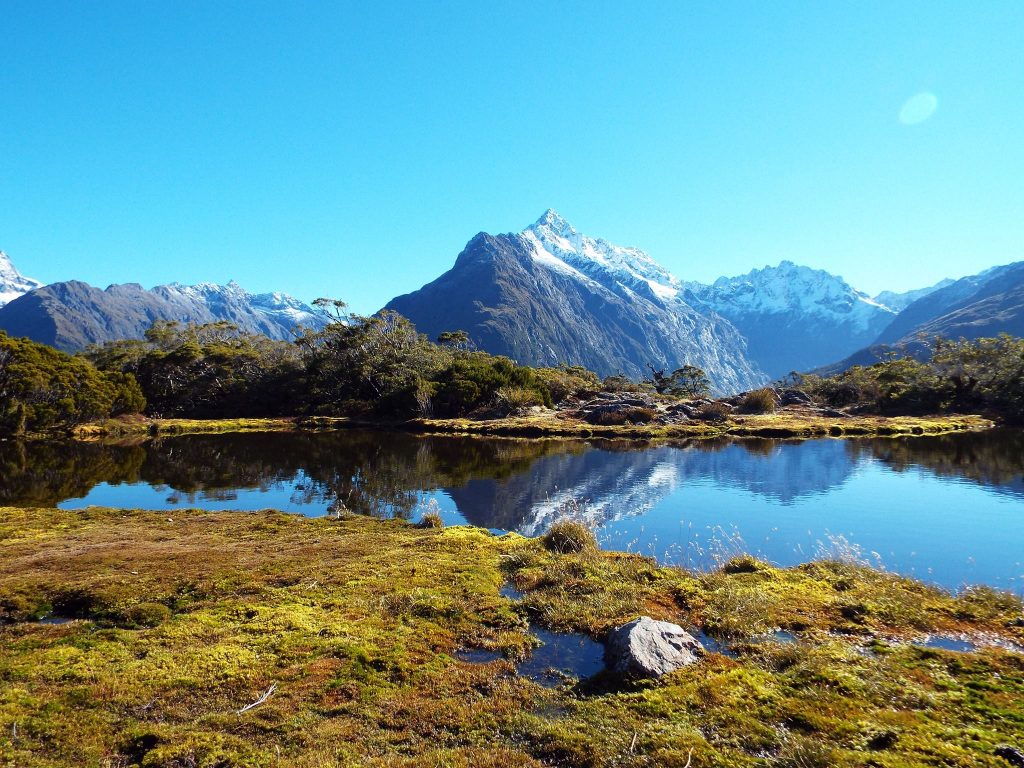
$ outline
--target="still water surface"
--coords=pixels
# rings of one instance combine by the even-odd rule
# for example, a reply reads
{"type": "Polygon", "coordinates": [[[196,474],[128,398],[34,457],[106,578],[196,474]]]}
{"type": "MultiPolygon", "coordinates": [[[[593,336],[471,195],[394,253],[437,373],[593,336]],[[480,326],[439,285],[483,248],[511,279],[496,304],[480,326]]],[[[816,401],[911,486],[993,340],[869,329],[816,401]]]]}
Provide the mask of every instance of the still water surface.
{"type": "Polygon", "coordinates": [[[448,524],[463,523],[536,535],[561,517],[583,517],[595,526],[603,546],[653,555],[665,562],[706,567],[722,556],[745,549],[784,566],[851,549],[889,569],[955,588],[967,583],[985,583],[1021,592],[1024,578],[1024,433],[1010,431],[901,439],[785,441],[776,440],[696,441],[665,445],[555,440],[511,440],[418,436],[396,433],[346,431],[320,434],[284,433],[183,436],[124,446],[78,443],[0,443],[0,505],[56,505],[71,509],[94,505],[159,509],[251,510],[271,508],[320,516],[339,505],[358,513],[415,519],[428,509],[438,509],[448,524]]]}

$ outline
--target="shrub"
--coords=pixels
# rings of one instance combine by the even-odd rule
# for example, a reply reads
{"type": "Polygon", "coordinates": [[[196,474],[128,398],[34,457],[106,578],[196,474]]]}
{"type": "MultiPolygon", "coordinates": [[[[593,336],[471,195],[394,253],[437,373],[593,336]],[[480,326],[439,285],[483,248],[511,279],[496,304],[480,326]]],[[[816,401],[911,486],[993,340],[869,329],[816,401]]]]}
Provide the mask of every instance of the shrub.
{"type": "Polygon", "coordinates": [[[129,374],[100,372],[89,362],[26,339],[11,338],[0,331],[0,408],[0,434],[18,435],[27,432],[39,432],[69,428],[79,424],[139,410],[146,404],[136,380],[129,374]]]}
{"type": "Polygon", "coordinates": [[[653,387],[649,384],[644,382],[638,383],[621,374],[607,376],[602,380],[600,390],[606,392],[628,392],[635,393],[652,391],[653,387]]]}
{"type": "Polygon", "coordinates": [[[523,393],[511,394],[515,390],[525,390],[534,392],[529,398],[531,403],[551,405],[551,399],[546,386],[537,380],[533,369],[518,365],[510,359],[481,352],[468,352],[453,358],[449,365],[437,372],[431,380],[436,383],[435,407],[439,414],[445,416],[459,416],[491,401],[502,391],[515,398],[527,398],[523,393]]]}
{"type": "Polygon", "coordinates": [[[747,573],[751,573],[766,569],[768,566],[747,553],[732,558],[725,563],[722,567],[722,571],[727,574],[747,573]]]}
{"type": "Polygon", "coordinates": [[[539,384],[546,388],[552,403],[557,404],[572,396],[589,397],[603,388],[596,374],[581,366],[567,366],[563,365],[556,368],[540,368],[532,369],[539,384]]]}
{"type": "Polygon", "coordinates": [[[538,391],[521,387],[505,386],[499,388],[494,395],[500,408],[510,413],[534,406],[543,405],[543,399],[538,391]]]}
{"type": "Polygon", "coordinates": [[[779,405],[779,399],[775,390],[770,387],[764,387],[749,392],[744,396],[739,404],[738,409],[741,413],[756,414],[760,414],[773,413],[779,405]]]}
{"type": "Polygon", "coordinates": [[[545,549],[563,554],[568,553],[595,550],[597,546],[597,541],[592,531],[582,522],[570,520],[555,522],[541,539],[545,549]]]}
{"type": "Polygon", "coordinates": [[[589,423],[602,426],[617,426],[625,424],[626,418],[624,411],[596,411],[586,415],[585,420],[589,423]]]}
{"type": "Polygon", "coordinates": [[[645,407],[631,407],[624,410],[624,414],[628,422],[636,424],[641,424],[648,423],[656,418],[657,413],[654,409],[645,407]]]}

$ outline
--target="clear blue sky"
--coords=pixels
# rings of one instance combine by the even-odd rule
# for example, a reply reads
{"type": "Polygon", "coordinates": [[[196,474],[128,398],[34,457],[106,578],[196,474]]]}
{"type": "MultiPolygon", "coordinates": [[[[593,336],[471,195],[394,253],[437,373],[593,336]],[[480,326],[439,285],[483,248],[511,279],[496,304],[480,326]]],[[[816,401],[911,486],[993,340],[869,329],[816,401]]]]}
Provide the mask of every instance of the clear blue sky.
{"type": "Polygon", "coordinates": [[[0,246],[25,273],[47,281],[76,278],[104,286],[112,282],[225,281],[233,277],[250,290],[285,290],[307,300],[326,293],[367,312],[441,274],[474,233],[520,230],[552,206],[585,232],[644,249],[682,278],[708,280],[786,258],[841,274],[863,290],[908,289],[1024,257],[1024,2],[998,2],[488,3],[57,2],[8,0],[0,5],[0,246]]]}

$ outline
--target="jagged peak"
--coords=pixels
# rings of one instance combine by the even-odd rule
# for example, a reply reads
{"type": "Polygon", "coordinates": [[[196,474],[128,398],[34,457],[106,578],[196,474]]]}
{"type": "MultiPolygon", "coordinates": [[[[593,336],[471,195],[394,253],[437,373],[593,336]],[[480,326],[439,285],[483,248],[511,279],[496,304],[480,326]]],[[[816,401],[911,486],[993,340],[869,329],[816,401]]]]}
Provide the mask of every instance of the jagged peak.
{"type": "Polygon", "coordinates": [[[637,248],[618,246],[602,238],[590,237],[579,232],[554,209],[550,208],[533,224],[520,233],[529,242],[537,260],[553,268],[561,269],[563,265],[597,279],[610,279],[625,285],[635,285],[639,282],[647,283],[651,291],[662,301],[677,297],[680,281],[643,251],[637,248]]]}
{"type": "Polygon", "coordinates": [[[43,282],[22,275],[14,265],[6,252],[0,251],[0,307],[4,305],[26,293],[43,286],[43,282]]]}
{"type": "Polygon", "coordinates": [[[530,229],[543,227],[547,227],[564,234],[576,234],[575,228],[553,208],[548,208],[530,229]]]}

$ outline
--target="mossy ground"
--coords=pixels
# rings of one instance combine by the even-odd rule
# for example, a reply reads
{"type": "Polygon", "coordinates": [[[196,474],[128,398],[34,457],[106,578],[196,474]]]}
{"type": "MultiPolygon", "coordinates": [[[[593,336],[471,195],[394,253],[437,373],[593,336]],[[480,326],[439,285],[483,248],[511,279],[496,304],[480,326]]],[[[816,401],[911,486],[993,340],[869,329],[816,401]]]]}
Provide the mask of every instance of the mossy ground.
{"type": "Polygon", "coordinates": [[[73,436],[79,439],[113,438],[146,435],[168,435],[236,432],[268,432],[291,431],[300,429],[311,430],[343,428],[351,424],[350,419],[338,417],[281,418],[188,419],[157,419],[138,416],[127,416],[79,426],[72,431],[73,436]]]}
{"type": "Polygon", "coordinates": [[[380,423],[336,417],[215,419],[156,419],[130,417],[83,425],[74,430],[73,435],[79,439],[117,438],[151,434],[171,435],[228,432],[313,430],[379,427],[429,433],[532,437],[553,437],[651,439],[712,438],[729,436],[748,437],[810,438],[816,437],[928,435],[992,428],[994,422],[979,416],[959,415],[909,417],[857,416],[834,418],[795,412],[733,416],[722,422],[689,422],[675,425],[631,424],[600,426],[549,414],[495,419],[416,419],[395,423],[380,423]]]}
{"type": "Polygon", "coordinates": [[[419,419],[408,423],[408,428],[427,432],[509,436],[554,436],[588,438],[592,437],[638,439],[712,438],[727,436],[746,437],[809,438],[819,437],[923,435],[992,428],[993,422],[980,416],[954,415],[910,417],[854,416],[835,418],[796,412],[779,412],[772,414],[763,414],[731,416],[720,422],[687,422],[670,425],[648,424],[598,426],[576,420],[544,415],[488,420],[454,419],[419,419]]]}
{"type": "Polygon", "coordinates": [[[851,564],[824,562],[783,570],[742,558],[711,574],[690,574],[629,554],[551,551],[538,541],[467,528],[429,529],[359,517],[313,520],[276,513],[161,513],[115,510],[0,509],[0,682],[0,766],[517,766],[817,766],[1002,765],[992,752],[998,743],[1019,743],[1024,729],[1024,656],[996,648],[958,654],[897,642],[930,631],[954,631],[1022,643],[1019,600],[980,588],[955,597],[919,583],[851,564]],[[712,653],[699,663],[656,682],[620,688],[604,680],[549,690],[515,674],[510,660],[472,665],[453,656],[459,647],[491,647],[514,659],[530,646],[527,621],[599,635],[641,612],[736,639],[736,657],[712,653]],[[797,644],[756,641],[756,635],[778,626],[798,632],[797,644]],[[82,618],[60,625],[27,620],[48,613],[82,618]],[[505,579],[525,592],[519,603],[499,596],[505,579]],[[277,689],[262,705],[236,715],[274,683],[277,689]]]}

